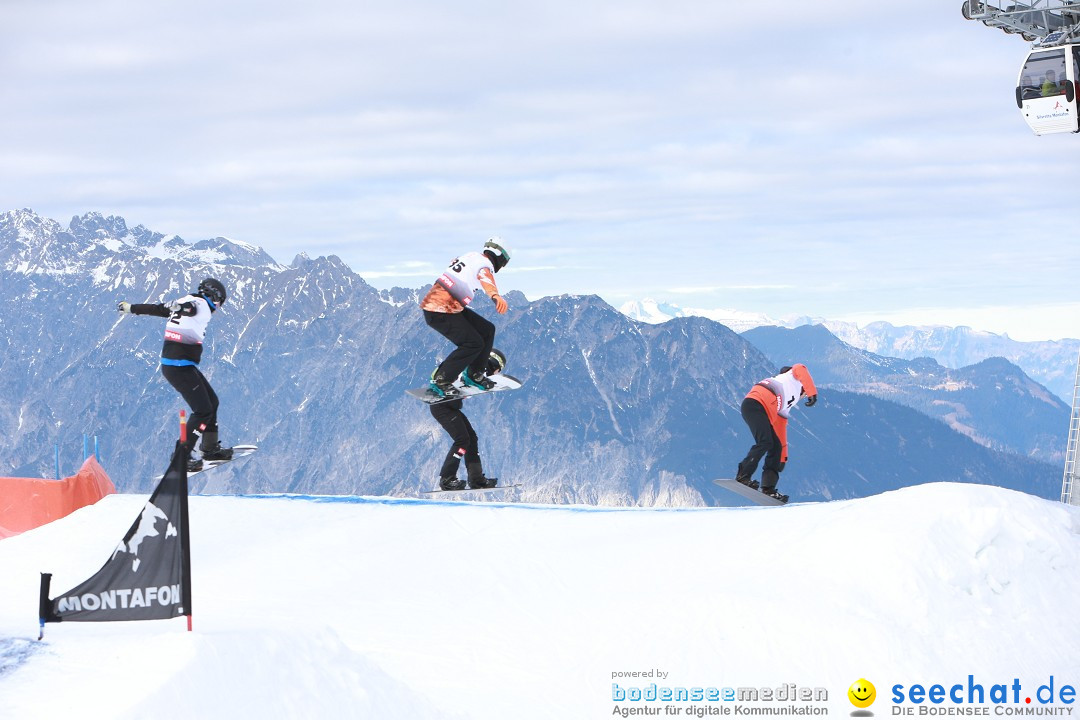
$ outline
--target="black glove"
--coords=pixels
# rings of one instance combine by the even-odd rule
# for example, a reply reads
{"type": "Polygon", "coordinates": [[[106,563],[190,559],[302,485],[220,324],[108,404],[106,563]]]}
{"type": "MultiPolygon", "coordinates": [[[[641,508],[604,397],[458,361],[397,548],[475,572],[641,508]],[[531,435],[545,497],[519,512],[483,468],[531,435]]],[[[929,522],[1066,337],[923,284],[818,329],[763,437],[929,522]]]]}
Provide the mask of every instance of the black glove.
{"type": "Polygon", "coordinates": [[[806,407],[810,407],[817,403],[817,394],[807,396],[806,403],[805,402],[806,407]]]}

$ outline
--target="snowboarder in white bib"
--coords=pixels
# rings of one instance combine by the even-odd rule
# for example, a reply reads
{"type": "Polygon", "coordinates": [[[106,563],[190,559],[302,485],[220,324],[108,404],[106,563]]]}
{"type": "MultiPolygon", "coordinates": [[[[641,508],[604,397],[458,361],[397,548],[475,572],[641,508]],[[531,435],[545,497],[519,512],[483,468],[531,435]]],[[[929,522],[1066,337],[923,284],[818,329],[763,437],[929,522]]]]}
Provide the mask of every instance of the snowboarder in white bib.
{"type": "Polygon", "coordinates": [[[498,237],[485,242],[483,251],[466,253],[452,260],[448,268],[436,281],[420,303],[426,323],[453,343],[457,348],[432,372],[430,390],[441,397],[453,393],[453,383],[460,375],[465,385],[486,390],[493,389],[494,383],[485,377],[486,362],[492,350],[495,334],[495,325],[468,307],[478,292],[484,292],[492,299],[499,314],[507,313],[508,305],[499,293],[493,276],[508,263],[510,256],[498,237]]]}
{"type": "MultiPolygon", "coordinates": [[[[478,437],[462,409],[464,402],[460,399],[429,405],[432,416],[452,438],[453,446],[447,454],[440,470],[439,487],[443,490],[464,490],[467,482],[457,477],[461,462],[465,460],[468,487],[472,489],[492,488],[497,486],[499,479],[485,477],[478,447],[478,437]]],[[[505,355],[497,349],[493,349],[486,364],[485,374],[489,376],[502,372],[505,365],[505,355]]]]}
{"type": "Polygon", "coordinates": [[[189,471],[194,472],[202,469],[203,460],[227,460],[232,458],[232,449],[221,446],[218,436],[217,414],[219,403],[217,395],[199,368],[206,328],[213,314],[226,301],[227,295],[224,285],[218,279],[206,278],[200,284],[196,292],[165,304],[134,304],[119,301],[117,308],[120,312],[168,318],[165,328],[161,362],[162,375],[182,396],[192,410],[187,423],[188,429],[186,447],[189,456],[201,438],[202,459],[189,460],[189,471]]]}

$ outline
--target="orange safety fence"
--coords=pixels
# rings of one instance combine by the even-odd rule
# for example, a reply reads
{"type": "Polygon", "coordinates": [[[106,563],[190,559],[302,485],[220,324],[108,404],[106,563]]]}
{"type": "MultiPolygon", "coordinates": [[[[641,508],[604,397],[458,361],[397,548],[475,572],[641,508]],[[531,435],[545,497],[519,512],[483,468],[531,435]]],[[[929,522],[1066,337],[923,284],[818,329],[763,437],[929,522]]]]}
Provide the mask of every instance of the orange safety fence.
{"type": "Polygon", "coordinates": [[[114,485],[100,464],[92,456],[87,458],[78,472],[73,476],[60,480],[0,477],[0,539],[18,534],[63,517],[80,508],[95,503],[106,495],[115,493],[114,485]]]}

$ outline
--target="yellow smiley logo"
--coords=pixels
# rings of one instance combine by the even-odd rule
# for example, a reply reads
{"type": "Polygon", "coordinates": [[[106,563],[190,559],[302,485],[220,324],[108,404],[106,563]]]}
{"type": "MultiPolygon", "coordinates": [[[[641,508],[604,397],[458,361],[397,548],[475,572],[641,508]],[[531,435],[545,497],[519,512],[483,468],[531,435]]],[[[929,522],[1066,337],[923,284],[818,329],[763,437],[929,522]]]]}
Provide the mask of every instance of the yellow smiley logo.
{"type": "Polygon", "coordinates": [[[858,708],[866,708],[870,706],[876,698],[876,690],[873,684],[865,679],[860,679],[851,685],[848,691],[848,696],[852,704],[858,708]]]}

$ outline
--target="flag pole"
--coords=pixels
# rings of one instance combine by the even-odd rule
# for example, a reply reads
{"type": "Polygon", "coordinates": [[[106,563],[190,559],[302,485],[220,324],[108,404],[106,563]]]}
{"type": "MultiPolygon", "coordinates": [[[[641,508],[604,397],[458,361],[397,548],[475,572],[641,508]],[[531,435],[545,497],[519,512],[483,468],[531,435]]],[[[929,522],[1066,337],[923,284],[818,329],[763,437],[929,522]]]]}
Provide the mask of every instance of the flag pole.
{"type": "Polygon", "coordinates": [[[51,604],[49,597],[52,576],[51,573],[41,573],[41,577],[39,593],[39,632],[38,641],[42,640],[44,636],[45,623],[51,612],[51,604]]]}
{"type": "MultiPolygon", "coordinates": [[[[188,492],[186,462],[185,463],[180,492],[180,507],[181,511],[180,528],[183,570],[182,592],[184,611],[187,617],[187,632],[192,632],[193,628],[191,602],[191,580],[190,546],[188,513],[188,492]]],[[[185,415],[185,410],[180,410],[180,440],[182,444],[187,443],[187,427],[185,415]]]]}

